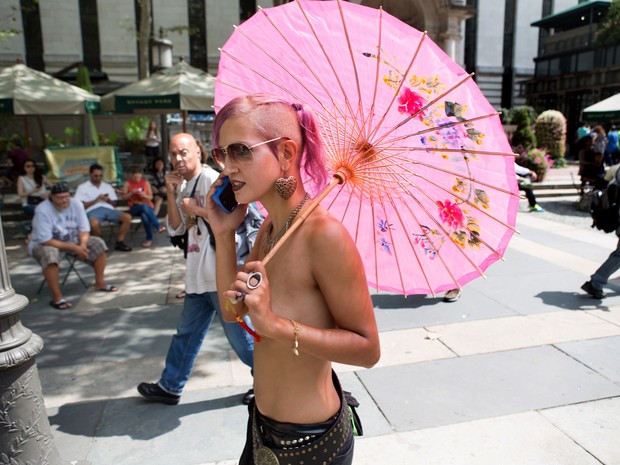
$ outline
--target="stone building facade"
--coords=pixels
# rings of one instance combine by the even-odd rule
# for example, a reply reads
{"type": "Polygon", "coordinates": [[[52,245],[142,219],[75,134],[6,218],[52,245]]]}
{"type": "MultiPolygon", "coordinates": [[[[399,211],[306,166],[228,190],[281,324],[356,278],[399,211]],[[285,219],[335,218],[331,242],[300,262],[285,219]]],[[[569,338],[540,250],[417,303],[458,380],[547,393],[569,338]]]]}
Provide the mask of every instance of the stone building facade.
{"type": "MultiPolygon", "coordinates": [[[[538,50],[539,31],[530,24],[543,16],[575,5],[578,0],[350,0],[374,8],[380,5],[389,13],[420,30],[424,30],[458,63],[473,73],[483,92],[495,107],[514,106],[525,103],[520,84],[534,75],[534,58],[538,50]]],[[[90,68],[102,71],[110,80],[125,83],[134,81],[139,77],[137,29],[141,0],[49,0],[3,0],[7,13],[0,16],[0,31],[14,29],[17,33],[11,37],[0,41],[0,67],[11,65],[20,59],[30,66],[52,74],[76,62],[84,61],[90,68]]],[[[152,25],[156,35],[160,29],[173,44],[174,63],[182,57],[194,65],[215,73],[219,57],[218,48],[224,44],[233,30],[232,25],[238,24],[258,7],[269,8],[284,0],[152,0],[152,25]]]]}

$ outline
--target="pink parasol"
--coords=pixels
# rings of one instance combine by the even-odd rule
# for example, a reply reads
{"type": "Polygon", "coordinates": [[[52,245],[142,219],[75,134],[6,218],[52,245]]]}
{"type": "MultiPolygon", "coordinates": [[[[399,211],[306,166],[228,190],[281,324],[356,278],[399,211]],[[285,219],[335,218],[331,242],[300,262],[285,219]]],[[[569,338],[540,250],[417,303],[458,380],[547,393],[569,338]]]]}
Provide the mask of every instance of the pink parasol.
{"type": "Polygon", "coordinates": [[[364,260],[369,285],[379,290],[404,294],[437,293],[462,286],[477,277],[502,256],[514,231],[519,198],[512,152],[498,116],[469,75],[425,35],[381,10],[339,1],[297,1],[260,11],[238,27],[222,49],[215,90],[215,111],[237,95],[260,92],[276,93],[292,103],[300,103],[312,108],[318,120],[325,149],[325,160],[335,179],[316,199],[347,226],[364,260]]]}

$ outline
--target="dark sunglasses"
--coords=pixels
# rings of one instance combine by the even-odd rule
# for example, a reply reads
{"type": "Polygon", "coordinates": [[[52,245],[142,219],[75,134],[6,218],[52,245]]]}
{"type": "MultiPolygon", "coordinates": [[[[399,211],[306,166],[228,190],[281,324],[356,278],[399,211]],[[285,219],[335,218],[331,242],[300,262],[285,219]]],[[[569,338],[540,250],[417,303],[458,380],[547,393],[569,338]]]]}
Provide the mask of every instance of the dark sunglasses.
{"type": "Polygon", "coordinates": [[[252,149],[261,145],[262,145],[284,139],[287,140],[290,138],[284,137],[279,137],[262,142],[249,146],[243,143],[232,143],[225,147],[214,148],[210,151],[215,162],[223,168],[225,163],[225,159],[227,155],[232,163],[245,163],[252,160],[252,149]]]}

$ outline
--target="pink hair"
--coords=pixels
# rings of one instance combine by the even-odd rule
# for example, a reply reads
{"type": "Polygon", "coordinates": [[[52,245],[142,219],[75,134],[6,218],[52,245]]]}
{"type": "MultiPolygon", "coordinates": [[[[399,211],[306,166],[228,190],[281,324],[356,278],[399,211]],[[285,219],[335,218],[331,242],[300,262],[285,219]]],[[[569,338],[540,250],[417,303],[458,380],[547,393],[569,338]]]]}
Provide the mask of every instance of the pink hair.
{"type": "MultiPolygon", "coordinates": [[[[263,136],[266,140],[281,136],[286,136],[301,143],[300,148],[299,166],[312,182],[311,194],[315,194],[324,188],[327,183],[329,177],[323,161],[323,152],[322,143],[314,115],[310,110],[297,103],[292,104],[277,96],[266,94],[253,94],[234,98],[222,107],[217,114],[213,124],[213,142],[215,147],[219,146],[219,135],[221,128],[225,121],[232,117],[244,115],[250,116],[257,132],[263,136]],[[294,124],[287,124],[292,122],[293,112],[296,119],[294,124]],[[297,130],[301,139],[297,141],[297,130]]],[[[274,152],[277,143],[269,144],[274,152]]]]}

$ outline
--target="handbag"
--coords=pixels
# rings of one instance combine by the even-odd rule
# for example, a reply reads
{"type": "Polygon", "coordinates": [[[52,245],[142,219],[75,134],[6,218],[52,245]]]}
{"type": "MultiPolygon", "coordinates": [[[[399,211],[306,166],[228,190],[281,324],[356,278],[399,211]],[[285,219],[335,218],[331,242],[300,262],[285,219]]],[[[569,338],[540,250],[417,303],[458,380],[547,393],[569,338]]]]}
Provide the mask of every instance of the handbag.
{"type": "Polygon", "coordinates": [[[29,195],[28,197],[27,195],[27,205],[31,205],[35,206],[42,202],[44,199],[43,197],[37,196],[33,196],[29,195]]]}

